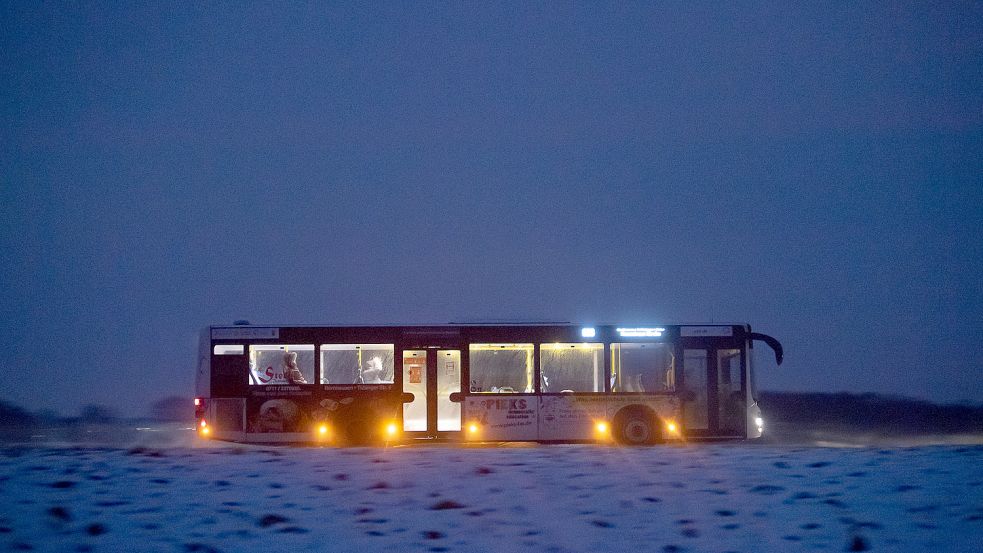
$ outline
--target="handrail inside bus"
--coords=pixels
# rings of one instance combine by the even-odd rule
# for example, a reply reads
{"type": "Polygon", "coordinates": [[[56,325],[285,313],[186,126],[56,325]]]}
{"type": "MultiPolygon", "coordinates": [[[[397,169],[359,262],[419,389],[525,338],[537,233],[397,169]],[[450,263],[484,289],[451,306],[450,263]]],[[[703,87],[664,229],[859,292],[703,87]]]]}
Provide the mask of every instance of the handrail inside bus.
{"type": "Polygon", "coordinates": [[[783,360],[783,348],[780,342],[776,339],[770,336],[761,333],[753,332],[750,335],[750,339],[754,341],[764,341],[774,352],[777,365],[781,365],[783,360]]]}

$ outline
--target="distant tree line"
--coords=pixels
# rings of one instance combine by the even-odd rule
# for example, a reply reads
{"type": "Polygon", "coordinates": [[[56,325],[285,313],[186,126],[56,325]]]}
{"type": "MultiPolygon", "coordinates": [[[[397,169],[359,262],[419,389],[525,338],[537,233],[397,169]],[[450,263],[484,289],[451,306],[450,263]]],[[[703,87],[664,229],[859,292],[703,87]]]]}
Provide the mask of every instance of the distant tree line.
{"type": "MultiPolygon", "coordinates": [[[[122,418],[116,409],[102,405],[92,404],[82,407],[78,416],[64,416],[48,411],[33,413],[19,406],[0,400],[0,428],[24,428],[40,426],[57,426],[69,424],[95,424],[119,422],[122,418]]],[[[194,408],[191,399],[177,396],[169,396],[154,402],[146,416],[139,418],[159,422],[194,422],[194,408]]]]}
{"type": "Polygon", "coordinates": [[[914,399],[874,394],[771,392],[761,392],[759,400],[765,419],[777,423],[789,423],[807,426],[831,426],[861,430],[869,430],[899,434],[930,433],[983,433],[983,406],[961,405],[942,405],[914,399]]]}
{"type": "Polygon", "coordinates": [[[1,401],[0,402],[0,427],[19,427],[32,426],[37,423],[37,417],[33,414],[17,406],[1,401]]]}

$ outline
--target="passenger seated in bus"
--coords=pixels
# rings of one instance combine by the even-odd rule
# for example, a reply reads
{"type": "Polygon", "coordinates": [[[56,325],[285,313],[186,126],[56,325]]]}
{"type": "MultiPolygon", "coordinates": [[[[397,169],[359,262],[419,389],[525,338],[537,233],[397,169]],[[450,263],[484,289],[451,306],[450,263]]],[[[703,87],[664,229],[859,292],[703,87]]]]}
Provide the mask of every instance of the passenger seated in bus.
{"type": "Polygon", "coordinates": [[[289,352],[284,355],[284,364],[285,368],[284,372],[284,376],[290,384],[307,384],[306,380],[299,368],[297,362],[297,352],[289,352]]]}
{"type": "Polygon", "coordinates": [[[642,373],[638,373],[634,375],[630,375],[626,374],[622,375],[622,385],[621,389],[615,389],[612,377],[612,391],[629,392],[645,392],[646,390],[644,385],[642,382],[642,373]]]}
{"type": "Polygon", "coordinates": [[[380,357],[372,357],[366,364],[366,368],[361,371],[361,377],[362,383],[369,384],[376,384],[387,383],[383,378],[384,368],[380,357]]]}

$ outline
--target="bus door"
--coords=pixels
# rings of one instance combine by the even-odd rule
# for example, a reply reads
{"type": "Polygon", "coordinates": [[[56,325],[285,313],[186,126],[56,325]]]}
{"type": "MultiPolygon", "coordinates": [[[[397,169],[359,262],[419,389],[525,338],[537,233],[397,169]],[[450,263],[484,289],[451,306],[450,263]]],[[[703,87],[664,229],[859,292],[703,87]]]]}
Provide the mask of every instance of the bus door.
{"type": "Polygon", "coordinates": [[[734,347],[719,347],[714,350],[715,354],[716,392],[717,434],[726,437],[746,437],[747,425],[747,407],[746,402],[747,394],[744,382],[744,357],[741,349],[734,347]]]}
{"type": "Polygon", "coordinates": [[[693,436],[710,435],[710,418],[708,380],[709,360],[709,350],[705,348],[683,348],[683,371],[682,388],[680,396],[683,401],[683,422],[686,433],[693,436]]]}
{"type": "Polygon", "coordinates": [[[741,350],[726,341],[718,344],[711,343],[695,344],[691,347],[683,345],[683,398],[684,423],[687,433],[695,437],[744,437],[746,433],[746,391],[744,381],[744,357],[741,350]]]}
{"type": "Polygon", "coordinates": [[[428,348],[403,351],[403,391],[414,394],[414,400],[403,407],[403,430],[410,435],[433,437],[461,431],[461,404],[450,401],[450,395],[461,391],[461,351],[457,349],[428,348]]]}

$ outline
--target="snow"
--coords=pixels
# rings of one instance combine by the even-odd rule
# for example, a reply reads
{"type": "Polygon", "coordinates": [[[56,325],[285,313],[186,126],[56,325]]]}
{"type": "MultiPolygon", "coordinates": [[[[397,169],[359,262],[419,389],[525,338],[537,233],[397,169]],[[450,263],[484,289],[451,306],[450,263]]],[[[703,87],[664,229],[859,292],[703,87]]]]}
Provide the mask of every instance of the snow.
{"type": "Polygon", "coordinates": [[[424,446],[350,449],[237,446],[211,443],[165,448],[9,447],[0,452],[0,549],[50,551],[526,551],[544,552],[607,551],[980,551],[983,534],[983,447],[977,445],[877,448],[792,447],[737,442],[639,448],[587,445],[515,445],[499,447],[424,446]]]}

